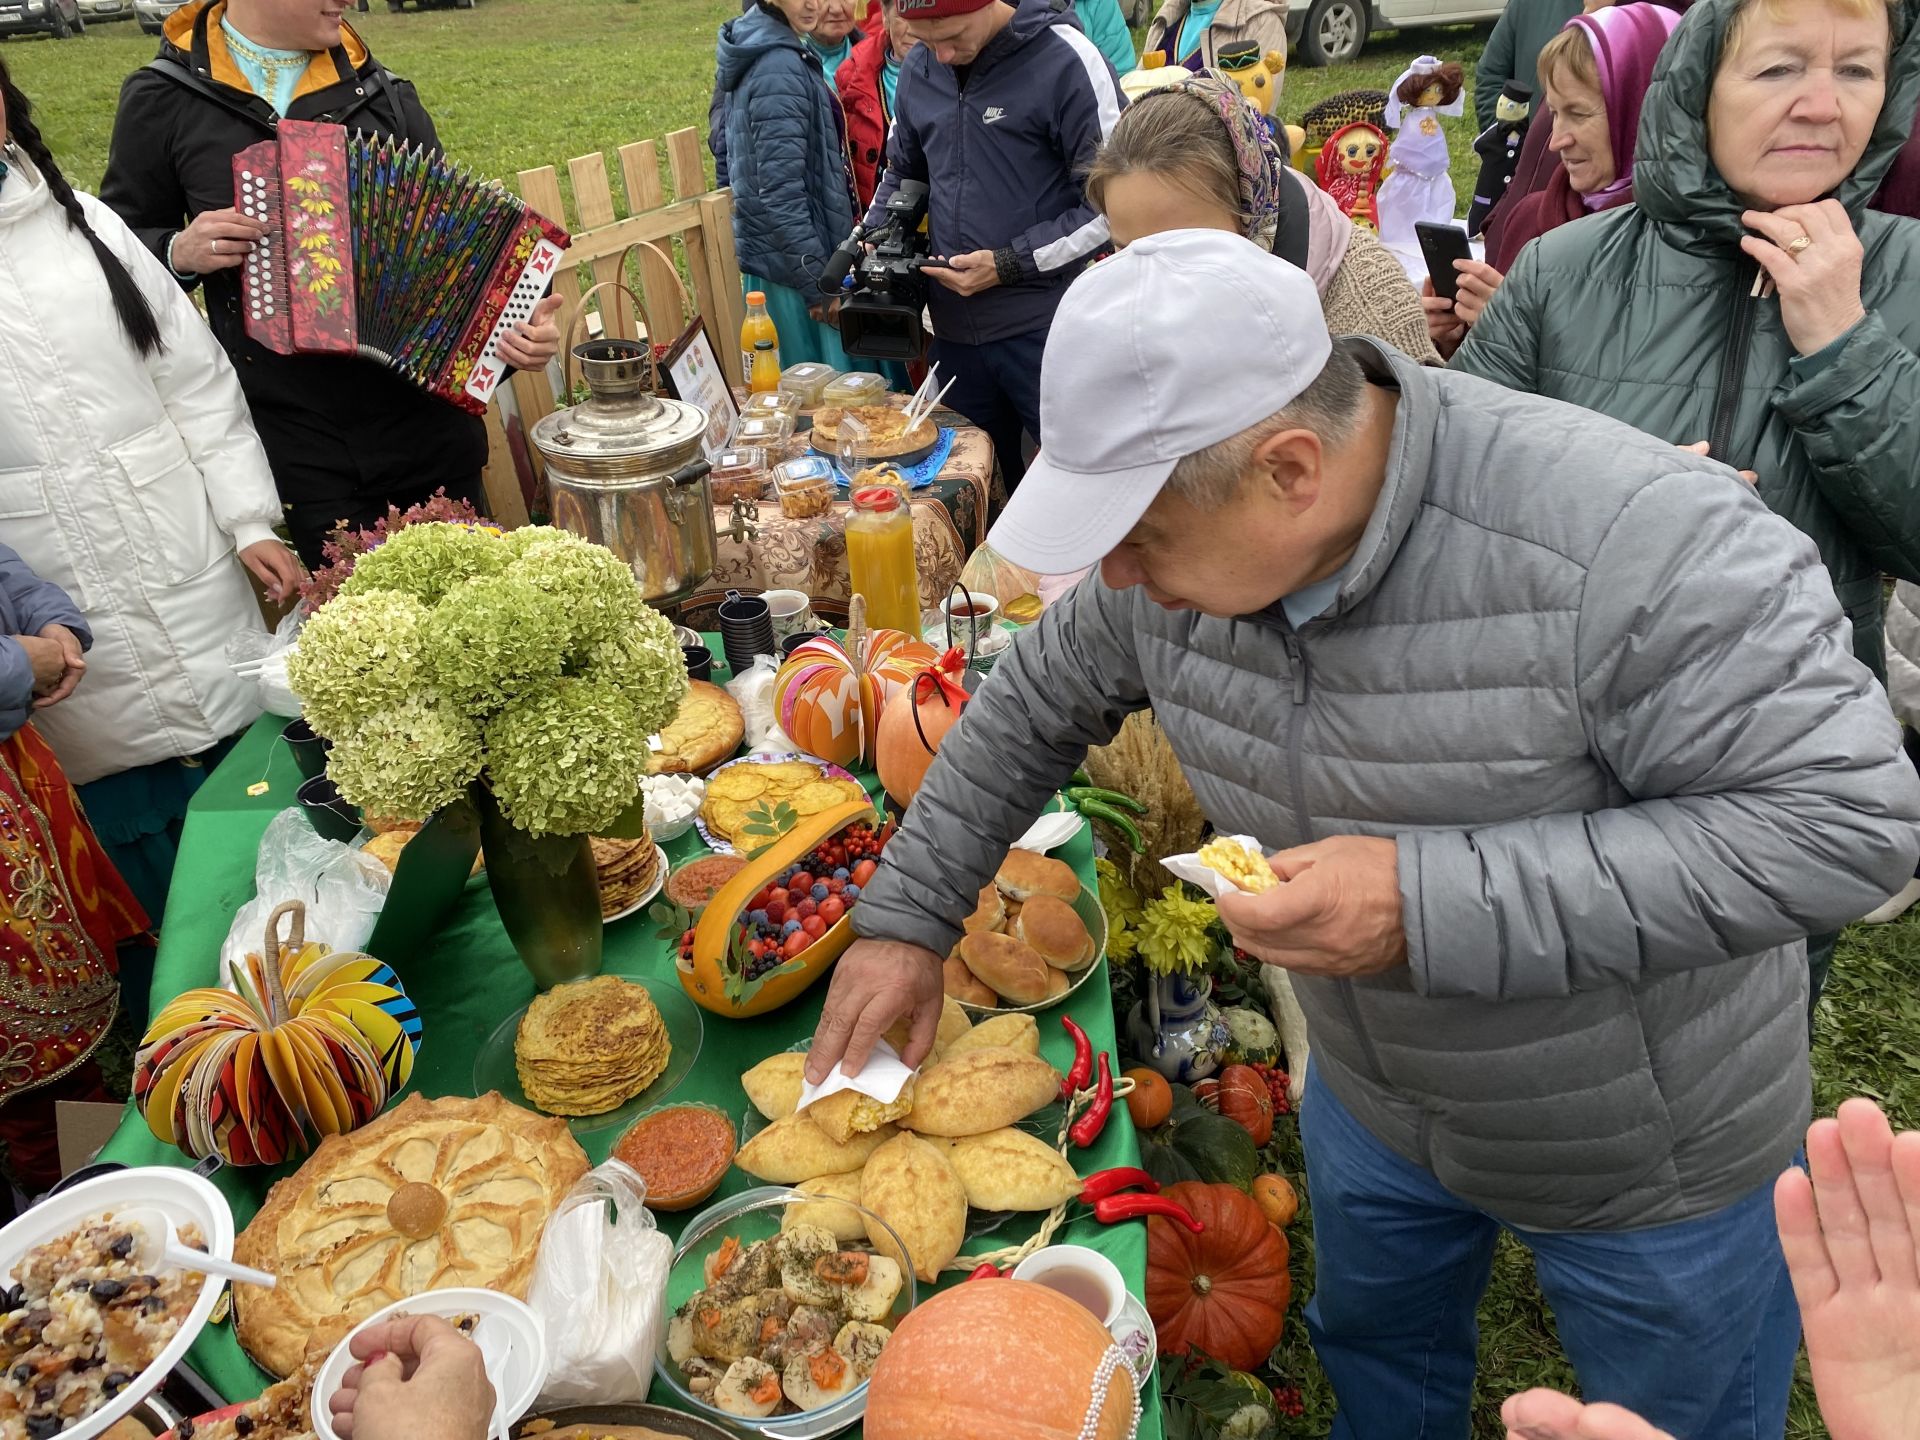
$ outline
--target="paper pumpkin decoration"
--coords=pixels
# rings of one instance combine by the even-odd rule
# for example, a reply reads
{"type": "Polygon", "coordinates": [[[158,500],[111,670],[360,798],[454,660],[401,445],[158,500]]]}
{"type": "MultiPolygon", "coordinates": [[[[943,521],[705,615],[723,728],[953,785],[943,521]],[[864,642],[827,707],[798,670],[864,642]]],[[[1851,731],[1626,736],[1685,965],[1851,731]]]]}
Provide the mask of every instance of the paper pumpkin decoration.
{"type": "Polygon", "coordinates": [[[304,940],[304,905],[290,901],[271,912],[263,956],[248,954],[233,989],[205,988],[186,991],[163,1007],[151,1024],[136,1056],[132,1096],[156,1137],[200,1159],[215,1155],[232,1165],[272,1165],[305,1153],[321,1137],[350,1131],[375,1118],[410,1077],[422,1033],[419,1016],[392,969],[379,959],[355,952],[336,952],[304,940]],[[289,943],[279,943],[280,921],[293,916],[289,943]]]}
{"type": "Polygon", "coordinates": [[[912,684],[914,675],[938,658],[933,647],[898,630],[880,629],[862,634],[863,626],[853,626],[846,646],[824,635],[798,645],[776,674],[774,686],[775,716],[782,730],[802,751],[838,765],[850,765],[871,755],[879,718],[887,700],[912,684]]]}

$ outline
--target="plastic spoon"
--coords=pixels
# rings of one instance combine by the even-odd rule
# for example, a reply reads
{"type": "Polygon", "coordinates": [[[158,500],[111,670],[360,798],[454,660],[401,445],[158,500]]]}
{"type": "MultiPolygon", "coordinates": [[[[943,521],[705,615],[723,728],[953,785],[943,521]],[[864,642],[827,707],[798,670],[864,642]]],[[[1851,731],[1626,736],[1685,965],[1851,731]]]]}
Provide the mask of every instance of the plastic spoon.
{"type": "Polygon", "coordinates": [[[166,1268],[194,1271],[265,1288],[274,1288],[278,1279],[271,1274],[185,1246],[178,1239],[171,1218],[162,1211],[151,1207],[136,1207],[117,1212],[115,1219],[133,1229],[139,1237],[134,1259],[143,1270],[151,1272],[166,1268]]]}
{"type": "Polygon", "coordinates": [[[494,1391],[494,1404],[491,1429],[492,1440],[509,1440],[504,1395],[505,1371],[512,1345],[511,1338],[495,1316],[484,1316],[475,1327],[471,1338],[481,1351],[484,1366],[494,1391]]]}

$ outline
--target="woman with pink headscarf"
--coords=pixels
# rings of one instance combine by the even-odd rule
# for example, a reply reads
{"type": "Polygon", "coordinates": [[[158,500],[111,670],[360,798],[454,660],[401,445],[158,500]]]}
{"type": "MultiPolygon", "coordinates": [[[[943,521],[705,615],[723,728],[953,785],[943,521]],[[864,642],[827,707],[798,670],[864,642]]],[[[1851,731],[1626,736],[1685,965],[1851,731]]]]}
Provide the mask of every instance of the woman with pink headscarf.
{"type": "Polygon", "coordinates": [[[1575,17],[1540,53],[1539,77],[1552,113],[1552,136],[1547,146],[1558,162],[1543,189],[1506,201],[1498,230],[1491,231],[1486,261],[1457,261],[1458,299],[1451,301],[1435,296],[1430,280],[1422,293],[1430,334],[1442,355],[1451,356],[1498,288],[1507,269],[1528,242],[1567,223],[1632,201],[1632,174],[1642,106],[1659,54],[1681,18],[1672,8],[1638,3],[1605,8],[1575,17]]]}

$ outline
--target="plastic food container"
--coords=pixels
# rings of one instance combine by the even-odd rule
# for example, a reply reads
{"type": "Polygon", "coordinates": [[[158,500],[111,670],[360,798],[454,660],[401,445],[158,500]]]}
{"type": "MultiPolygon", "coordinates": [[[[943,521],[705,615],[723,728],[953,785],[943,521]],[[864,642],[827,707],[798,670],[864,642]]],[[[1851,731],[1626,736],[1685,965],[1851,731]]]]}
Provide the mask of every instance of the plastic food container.
{"type": "Polygon", "coordinates": [[[791,392],[773,391],[752,393],[740,406],[741,416],[772,415],[785,415],[797,418],[803,407],[799,397],[791,392]]]}
{"type": "Polygon", "coordinates": [[[736,422],[729,440],[729,449],[743,449],[758,448],[772,451],[781,449],[791,440],[795,429],[794,416],[781,414],[742,415],[736,422]]]}
{"type": "Polygon", "coordinates": [[[833,467],[820,456],[804,456],[781,464],[773,470],[773,480],[783,514],[789,518],[810,518],[826,513],[833,503],[835,487],[833,467]]]}
{"type": "Polygon", "coordinates": [[[860,406],[878,404],[888,395],[890,387],[885,377],[875,372],[851,372],[841,375],[825,386],[822,403],[839,406],[860,406]]]}
{"type": "Polygon", "coordinates": [[[759,500],[765,497],[770,468],[770,458],[766,449],[758,447],[743,447],[724,450],[713,455],[709,479],[713,503],[728,507],[737,499],[759,500]]]}
{"type": "Polygon", "coordinates": [[[813,409],[823,403],[822,394],[828,384],[839,376],[839,372],[829,365],[819,362],[803,362],[787,367],[780,376],[779,391],[793,395],[804,409],[813,409]]]}
{"type": "MultiPolygon", "coordinates": [[[[688,1224],[676,1249],[668,1280],[666,1302],[669,1316],[705,1287],[704,1264],[730,1237],[745,1245],[779,1236],[781,1219],[789,1206],[820,1202],[786,1187],[759,1187],[744,1192],[700,1214],[688,1224]]],[[[704,1418],[776,1440],[818,1440],[859,1422],[867,1404],[867,1384],[863,1381],[840,1399],[815,1410],[753,1420],[721,1410],[708,1396],[696,1395],[672,1352],[671,1325],[664,1327],[655,1371],[686,1407],[704,1418]]],[[[891,1330],[917,1303],[917,1282],[910,1270],[903,1266],[902,1285],[886,1324],[891,1330]]],[[[901,1254],[908,1253],[896,1233],[877,1216],[850,1202],[840,1202],[859,1215],[872,1232],[884,1233],[901,1254]]],[[[848,1244],[843,1248],[873,1251],[871,1244],[848,1244]]]]}

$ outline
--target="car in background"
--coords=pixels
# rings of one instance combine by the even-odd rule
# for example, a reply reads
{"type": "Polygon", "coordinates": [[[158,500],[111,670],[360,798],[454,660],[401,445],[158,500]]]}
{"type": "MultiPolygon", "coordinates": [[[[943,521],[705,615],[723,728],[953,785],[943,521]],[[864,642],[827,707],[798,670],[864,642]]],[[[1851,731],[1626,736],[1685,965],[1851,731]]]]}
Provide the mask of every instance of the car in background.
{"type": "Polygon", "coordinates": [[[188,0],[132,0],[132,7],[142,30],[149,34],[157,35],[161,33],[167,17],[188,0]]]}
{"type": "Polygon", "coordinates": [[[85,24],[78,0],[0,0],[0,36],[37,33],[46,33],[61,39],[84,34],[85,24]]]}
{"type": "Polygon", "coordinates": [[[1505,11],[1507,0],[1290,0],[1288,17],[1289,59],[1315,67],[1357,58],[1371,32],[1378,30],[1404,30],[1424,27],[1496,21],[1505,11]]]}
{"type": "Polygon", "coordinates": [[[87,22],[100,22],[133,18],[135,11],[134,0],[78,0],[80,12],[87,22]]]}

